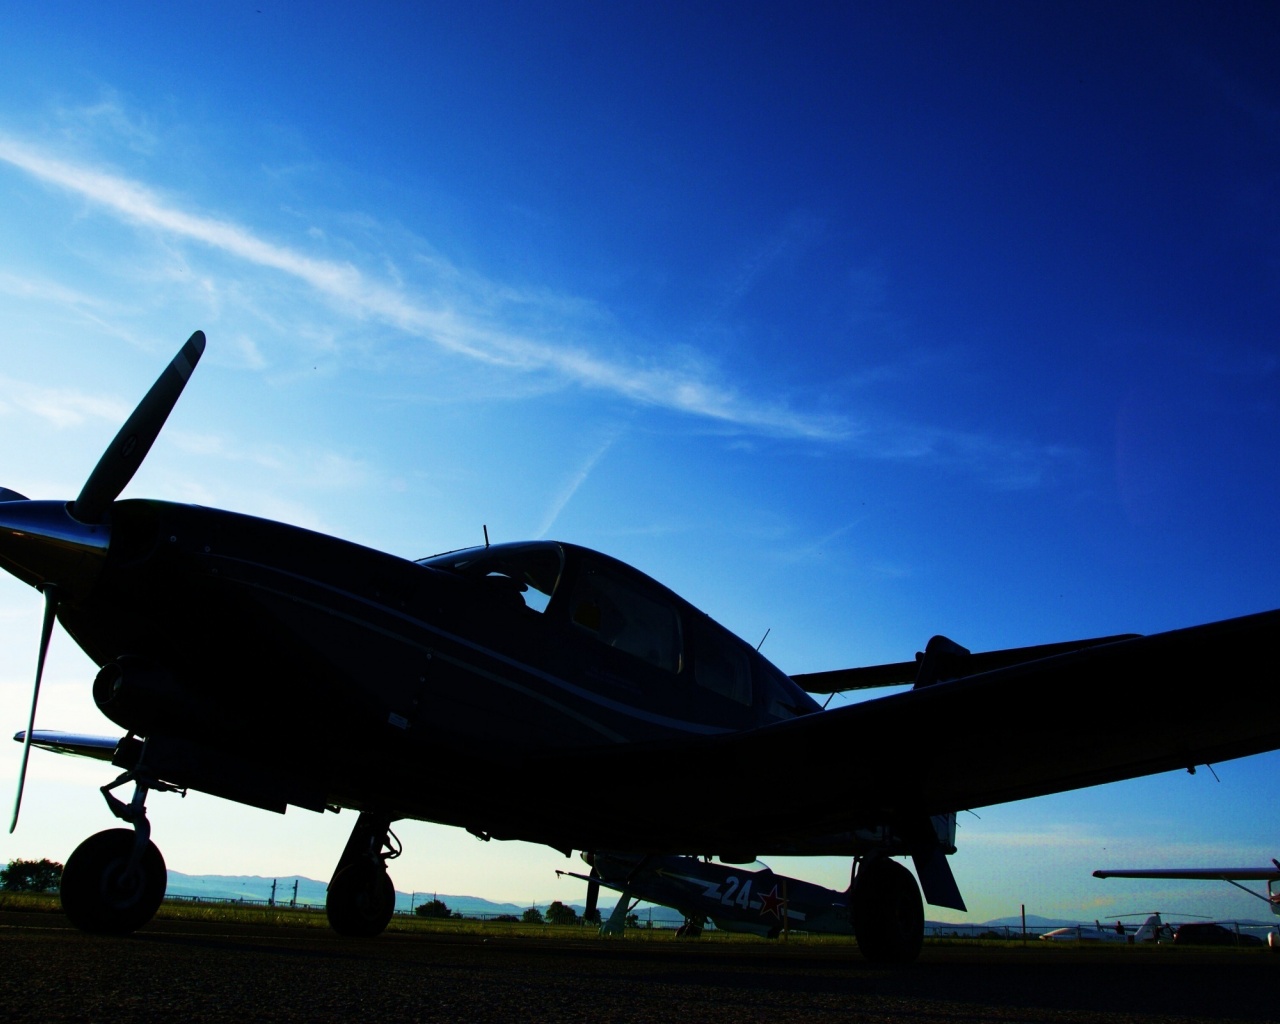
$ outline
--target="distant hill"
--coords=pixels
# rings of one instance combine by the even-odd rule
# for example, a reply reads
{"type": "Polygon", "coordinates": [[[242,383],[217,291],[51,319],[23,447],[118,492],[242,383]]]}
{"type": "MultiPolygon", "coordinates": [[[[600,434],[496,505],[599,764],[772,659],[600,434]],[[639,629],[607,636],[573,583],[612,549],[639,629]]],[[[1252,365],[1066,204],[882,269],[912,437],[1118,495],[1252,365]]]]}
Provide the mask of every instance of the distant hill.
{"type": "MultiPolygon", "coordinates": [[[[280,877],[217,875],[190,875],[170,870],[167,894],[211,900],[264,903],[272,897],[272,884],[275,883],[275,902],[286,905],[295,898],[295,880],[297,904],[304,906],[324,907],[327,882],[299,876],[280,877]]],[[[521,916],[530,904],[491,901],[477,896],[429,892],[408,893],[396,891],[396,912],[409,913],[413,907],[437,897],[451,909],[467,917],[521,916]]],[[[1022,917],[1014,915],[983,922],[968,922],[959,926],[927,921],[930,933],[955,928],[965,931],[983,927],[1021,929],[1022,917]]],[[[681,915],[669,908],[641,903],[636,910],[642,921],[652,920],[656,927],[676,927],[684,921],[681,915]]],[[[1093,925],[1093,921],[1076,921],[1028,914],[1026,918],[1027,934],[1038,935],[1055,928],[1093,925]]],[[[601,893],[600,911],[606,918],[615,904],[608,901],[609,894],[606,890],[601,893]]],[[[1242,926],[1267,927],[1274,922],[1242,922],[1242,926]]],[[[534,905],[544,910],[554,900],[541,898],[534,905]]],[[[580,916],[585,908],[580,904],[570,903],[580,916]]],[[[1172,914],[1168,920],[1178,921],[1172,914]]]]}
{"type": "MultiPolygon", "coordinates": [[[[274,878],[261,876],[226,875],[192,875],[169,870],[167,895],[221,901],[243,901],[249,903],[264,903],[271,899],[273,882],[275,903],[287,905],[295,899],[295,881],[297,905],[323,907],[326,898],[327,882],[299,876],[274,878]]],[[[500,903],[474,896],[429,892],[406,893],[396,890],[396,912],[408,913],[415,906],[432,899],[440,899],[452,910],[468,917],[493,916],[508,914],[520,917],[530,904],[500,903]]],[[[684,919],[668,908],[654,906],[651,911],[654,924],[679,925],[684,919]]],[[[614,903],[606,900],[603,891],[599,909],[605,917],[612,911],[614,903]]],[[[641,904],[636,911],[644,921],[650,918],[649,904],[641,904]]],[[[544,899],[532,904],[544,910],[554,900],[544,899]]],[[[583,905],[569,903],[580,916],[584,910],[583,905]]]]}
{"type": "MultiPolygon", "coordinates": [[[[1062,927],[1071,927],[1084,924],[1092,924],[1092,921],[1087,922],[1072,920],[1042,917],[1038,915],[1027,914],[1026,923],[1028,933],[1038,933],[1062,927]]],[[[1019,914],[995,919],[982,924],[994,927],[1020,928],[1023,920],[1019,914]]]]}

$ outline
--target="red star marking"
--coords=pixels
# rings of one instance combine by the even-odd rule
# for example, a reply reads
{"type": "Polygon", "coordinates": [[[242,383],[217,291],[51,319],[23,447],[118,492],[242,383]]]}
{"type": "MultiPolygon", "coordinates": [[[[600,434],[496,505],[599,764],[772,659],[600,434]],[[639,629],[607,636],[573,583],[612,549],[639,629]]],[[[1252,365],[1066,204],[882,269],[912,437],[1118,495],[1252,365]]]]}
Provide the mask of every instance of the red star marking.
{"type": "Polygon", "coordinates": [[[783,912],[785,914],[786,900],[778,894],[778,886],[776,883],[770,893],[761,895],[761,906],[760,915],[771,914],[780,921],[783,912]]]}

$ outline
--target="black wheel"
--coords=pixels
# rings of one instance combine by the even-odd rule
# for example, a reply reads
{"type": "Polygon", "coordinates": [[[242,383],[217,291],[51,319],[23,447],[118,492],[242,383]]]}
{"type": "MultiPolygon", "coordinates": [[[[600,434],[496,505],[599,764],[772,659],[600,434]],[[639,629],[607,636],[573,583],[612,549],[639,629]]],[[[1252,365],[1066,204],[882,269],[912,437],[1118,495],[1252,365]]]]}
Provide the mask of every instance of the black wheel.
{"type": "Polygon", "coordinates": [[[892,860],[882,859],[865,863],[860,869],[855,883],[852,904],[853,925],[859,948],[868,960],[880,963],[907,963],[916,960],[922,947],[924,924],[923,904],[915,880],[907,869],[892,860]]]}
{"type": "Polygon", "coordinates": [[[686,919],[684,923],[676,930],[676,938],[699,939],[701,936],[703,929],[702,919],[693,918],[695,919],[686,919]]]}
{"type": "Polygon", "coordinates": [[[395,892],[393,884],[382,865],[371,862],[356,862],[339,871],[329,886],[326,901],[326,912],[331,927],[340,935],[351,937],[372,937],[382,933],[394,913],[395,892]]]}
{"type": "Polygon", "coordinates": [[[167,884],[167,873],[163,858],[155,844],[147,841],[136,865],[129,871],[129,863],[135,848],[135,831],[128,829],[113,829],[97,833],[80,844],[69,858],[63,872],[60,890],[61,903],[68,918],[77,928],[93,933],[124,934],[137,929],[151,920],[163,899],[167,884]]]}

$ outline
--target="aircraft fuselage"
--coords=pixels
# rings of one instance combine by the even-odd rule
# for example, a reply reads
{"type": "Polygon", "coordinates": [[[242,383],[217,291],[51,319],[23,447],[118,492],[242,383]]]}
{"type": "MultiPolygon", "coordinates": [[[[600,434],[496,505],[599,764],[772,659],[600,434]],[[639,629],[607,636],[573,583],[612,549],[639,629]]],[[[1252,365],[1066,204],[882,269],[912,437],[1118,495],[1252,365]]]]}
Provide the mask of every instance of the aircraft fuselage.
{"type": "Polygon", "coordinates": [[[466,779],[445,791],[429,782],[439,770],[488,786],[532,755],[736,732],[818,710],[813,700],[751,648],[659,584],[621,562],[576,546],[545,542],[472,549],[414,562],[299,528],[218,510],[154,501],[118,501],[111,510],[109,552],[87,592],[59,604],[58,619],[103,671],[94,690],[99,706],[113,722],[149,740],[148,762],[172,776],[165,781],[283,810],[283,805],[367,807],[489,831],[506,831],[500,810],[479,821],[466,779]],[[228,748],[239,751],[245,783],[227,782],[228,748]]]}

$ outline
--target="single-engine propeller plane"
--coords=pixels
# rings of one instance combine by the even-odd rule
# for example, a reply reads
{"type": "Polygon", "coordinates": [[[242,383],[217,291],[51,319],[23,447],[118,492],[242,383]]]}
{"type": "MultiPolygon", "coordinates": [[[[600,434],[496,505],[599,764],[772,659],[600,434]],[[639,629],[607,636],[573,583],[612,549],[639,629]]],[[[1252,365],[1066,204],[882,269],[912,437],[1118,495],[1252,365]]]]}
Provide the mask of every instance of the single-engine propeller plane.
{"type": "Polygon", "coordinates": [[[1280,860],[1273,858],[1271,866],[1246,867],[1166,868],[1097,870],[1092,873],[1097,878],[1116,878],[1224,881],[1265,902],[1273,914],[1280,916],[1280,860]],[[1267,889],[1265,894],[1242,884],[1245,881],[1266,881],[1267,889]]]}
{"type": "Polygon", "coordinates": [[[914,662],[790,678],[702,612],[629,565],[572,544],[545,541],[477,547],[413,561],[292,526],[211,508],[120,497],[181,393],[205,347],[202,332],[191,337],[128,419],[74,500],[33,500],[0,490],[0,566],[43,594],[45,610],[14,814],[16,824],[30,745],[108,759],[121,773],[102,789],[110,811],[128,826],[91,835],[67,860],[61,896],[68,918],[88,931],[128,932],[149,921],[163,896],[167,877],[145,813],[148,793],[193,789],[264,809],[356,810],[359,814],[328,888],[327,911],[334,930],[347,935],[377,935],[391,918],[394,892],[385,865],[400,849],[390,825],[405,817],[460,826],[483,838],[518,839],[573,850],[714,856],[738,864],[766,855],[844,855],[855,864],[849,896],[858,945],[873,960],[907,960],[919,953],[923,924],[920,889],[895,856],[909,856],[929,903],[964,909],[950,867],[955,811],[1257,753],[1280,746],[1280,707],[1274,699],[1279,611],[1144,637],[1124,636],[977,654],[937,636],[914,662]],[[55,619],[98,666],[92,700],[125,735],[101,738],[38,733],[33,725],[44,661],[55,619]],[[810,693],[910,682],[913,689],[823,712],[810,693]],[[288,714],[298,727],[265,739],[242,720],[245,705],[288,714]],[[549,798],[573,779],[577,801],[549,798]]]}

